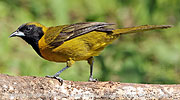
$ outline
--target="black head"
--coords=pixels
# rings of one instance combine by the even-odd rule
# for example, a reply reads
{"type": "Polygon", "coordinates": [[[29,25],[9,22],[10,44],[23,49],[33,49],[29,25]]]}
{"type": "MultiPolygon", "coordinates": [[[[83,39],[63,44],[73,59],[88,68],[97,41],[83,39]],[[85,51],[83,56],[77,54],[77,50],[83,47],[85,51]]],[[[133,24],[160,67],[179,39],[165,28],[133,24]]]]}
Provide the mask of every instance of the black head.
{"type": "Polygon", "coordinates": [[[40,24],[36,23],[26,23],[28,24],[24,24],[20,26],[17,30],[10,35],[10,37],[15,37],[15,36],[28,39],[40,39],[44,34],[43,30],[44,26],[40,24]]]}
{"type": "Polygon", "coordinates": [[[26,41],[27,43],[31,45],[36,52],[41,56],[40,53],[38,45],[38,42],[44,34],[43,30],[45,30],[45,26],[42,25],[38,23],[30,22],[32,23],[27,23],[20,26],[16,31],[12,33],[9,37],[19,37],[26,41]]]}

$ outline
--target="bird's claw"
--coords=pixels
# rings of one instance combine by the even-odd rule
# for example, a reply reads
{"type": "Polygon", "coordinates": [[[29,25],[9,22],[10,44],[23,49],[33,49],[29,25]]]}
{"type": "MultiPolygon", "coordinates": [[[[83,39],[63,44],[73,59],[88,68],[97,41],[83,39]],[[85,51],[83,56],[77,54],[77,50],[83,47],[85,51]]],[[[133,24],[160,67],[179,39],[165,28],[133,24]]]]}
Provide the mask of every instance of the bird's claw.
{"type": "Polygon", "coordinates": [[[97,82],[98,80],[99,79],[95,79],[92,77],[90,77],[88,81],[91,82],[97,82]]]}
{"type": "Polygon", "coordinates": [[[63,79],[62,78],[57,76],[52,76],[48,75],[44,77],[46,77],[56,79],[62,84],[63,84],[63,79]]]}

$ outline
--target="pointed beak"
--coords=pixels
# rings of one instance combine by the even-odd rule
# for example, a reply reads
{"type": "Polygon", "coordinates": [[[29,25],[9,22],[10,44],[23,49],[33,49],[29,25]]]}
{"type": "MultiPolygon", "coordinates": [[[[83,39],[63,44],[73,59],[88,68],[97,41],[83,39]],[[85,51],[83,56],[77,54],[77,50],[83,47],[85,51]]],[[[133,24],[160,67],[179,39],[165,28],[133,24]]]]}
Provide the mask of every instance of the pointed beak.
{"type": "Polygon", "coordinates": [[[25,36],[25,34],[24,33],[19,31],[16,31],[12,33],[9,37],[9,38],[17,36],[20,37],[25,36]]]}

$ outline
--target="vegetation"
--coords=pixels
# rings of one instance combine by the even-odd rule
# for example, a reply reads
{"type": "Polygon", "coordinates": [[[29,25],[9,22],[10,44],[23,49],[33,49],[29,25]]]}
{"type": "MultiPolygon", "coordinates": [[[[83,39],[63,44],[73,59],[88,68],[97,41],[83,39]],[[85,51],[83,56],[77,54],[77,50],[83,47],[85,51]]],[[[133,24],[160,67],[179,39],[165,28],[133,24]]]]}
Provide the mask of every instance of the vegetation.
{"type": "MultiPolygon", "coordinates": [[[[1,0],[0,3],[0,43],[0,73],[4,73],[12,75],[28,75],[39,76],[52,75],[66,65],[66,64],[49,62],[39,57],[38,56],[33,49],[20,39],[14,38],[9,39],[8,36],[22,24],[28,22],[35,21],[43,24],[47,26],[76,23],[76,22],[99,21],[107,22],[117,24],[113,27],[119,28],[148,24],[170,24],[175,26],[173,28],[165,30],[158,30],[147,32],[134,34],[124,35],[107,47],[101,54],[101,55],[95,58],[94,71],[94,77],[98,78],[101,81],[106,81],[110,80],[115,81],[137,83],[163,83],[167,84],[176,83],[180,83],[180,35],[180,0],[130,0],[60,0],[1,0]]],[[[75,63],[71,68],[62,73],[61,77],[66,80],[83,81],[87,81],[89,76],[89,67],[85,60],[75,63]]]]}

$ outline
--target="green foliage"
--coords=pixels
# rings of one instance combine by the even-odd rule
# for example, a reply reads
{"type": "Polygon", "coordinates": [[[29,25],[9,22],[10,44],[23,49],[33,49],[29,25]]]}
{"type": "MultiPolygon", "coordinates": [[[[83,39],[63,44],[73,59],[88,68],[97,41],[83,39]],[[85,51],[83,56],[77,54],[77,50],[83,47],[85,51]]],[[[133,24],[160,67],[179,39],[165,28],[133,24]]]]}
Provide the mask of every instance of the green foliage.
{"type": "MultiPolygon", "coordinates": [[[[1,0],[0,3],[0,30],[0,72],[13,75],[29,75],[40,76],[51,75],[53,74],[65,66],[65,64],[55,63],[43,60],[42,58],[38,57],[30,46],[20,39],[15,38],[9,39],[8,36],[22,24],[27,22],[36,21],[48,26],[58,25],[89,21],[100,21],[113,23],[117,24],[116,28],[127,27],[138,25],[151,24],[171,24],[175,27],[165,30],[159,30],[134,34],[124,35],[107,47],[101,54],[101,55],[95,58],[94,73],[94,77],[98,78],[101,81],[108,81],[108,80],[124,82],[149,83],[180,83],[180,44],[179,46],[180,40],[179,36],[180,28],[180,0],[137,0],[133,1],[127,0],[1,0]]],[[[78,62],[71,68],[62,73],[61,77],[65,79],[77,81],[86,81],[89,76],[89,66],[85,61],[78,62]]]]}

